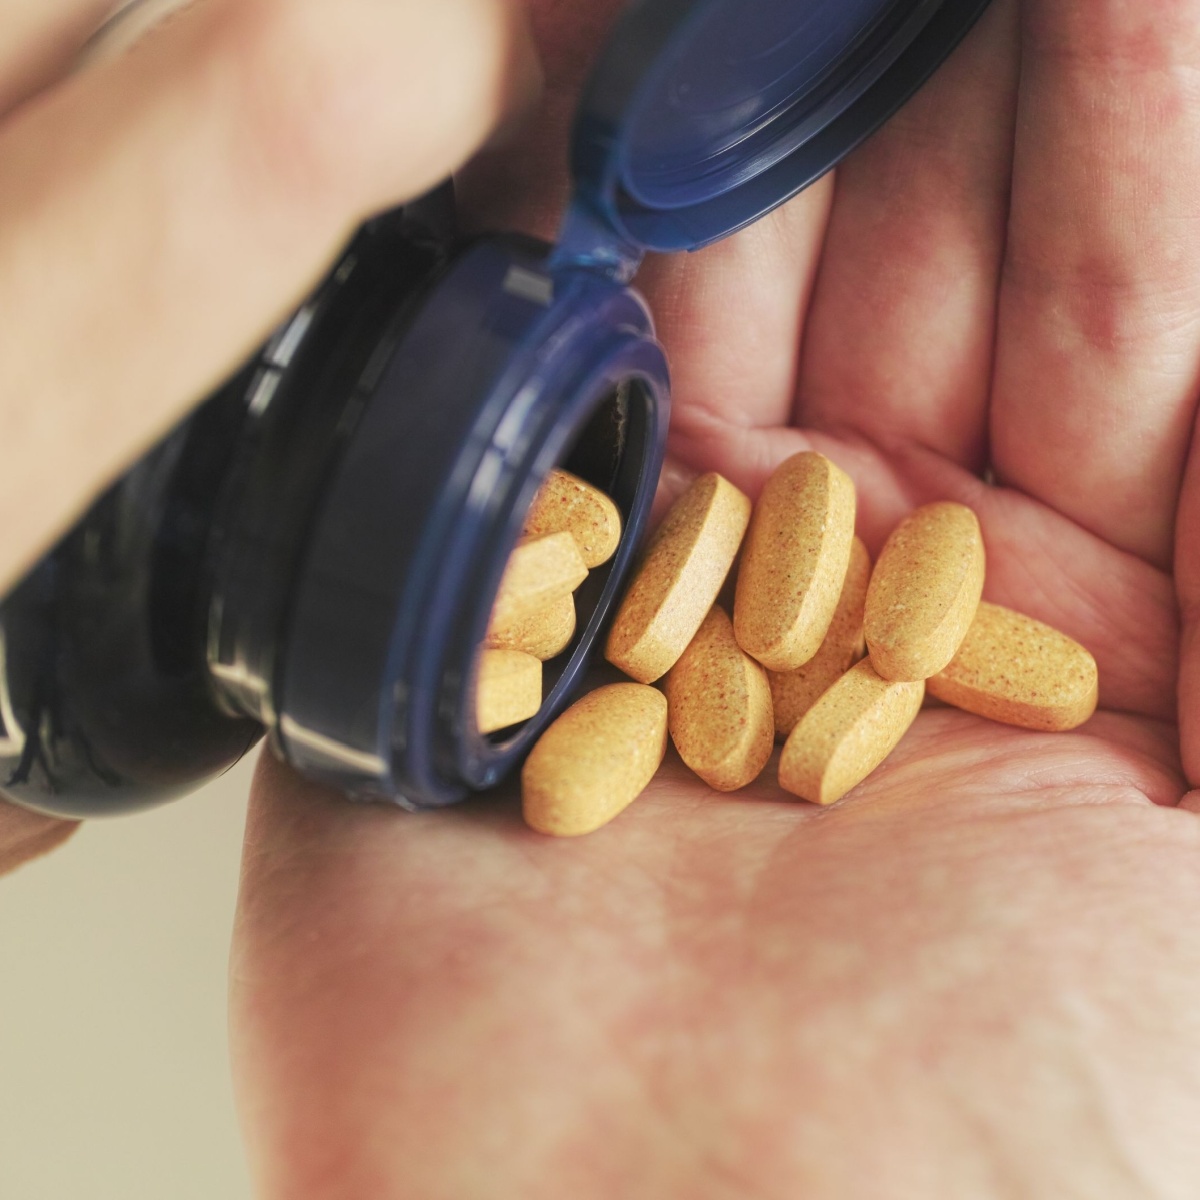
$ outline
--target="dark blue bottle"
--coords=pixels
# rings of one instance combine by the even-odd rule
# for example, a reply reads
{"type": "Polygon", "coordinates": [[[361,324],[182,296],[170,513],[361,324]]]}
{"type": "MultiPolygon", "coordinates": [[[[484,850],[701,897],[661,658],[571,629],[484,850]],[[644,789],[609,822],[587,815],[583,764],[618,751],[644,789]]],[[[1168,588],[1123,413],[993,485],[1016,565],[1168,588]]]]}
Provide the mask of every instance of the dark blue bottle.
{"type": "Polygon", "coordinates": [[[0,606],[0,791],[20,804],[73,816],[128,810],[177,796],[234,763],[265,731],[275,752],[301,771],[356,796],[424,807],[448,804],[500,780],[572,695],[636,550],[662,464],[669,410],[667,367],[646,307],[628,284],[645,250],[693,250],[750,223],[821,176],[901,105],[966,33],[987,0],[640,0],[619,23],[581,103],[572,149],[577,194],[556,246],[504,235],[455,244],[447,193],[367,223],[308,302],[252,361],[108,490],[0,606]],[[608,491],[622,511],[626,529],[615,559],[591,575],[578,595],[579,628],[569,649],[547,666],[547,700],[538,716],[514,731],[483,737],[474,725],[474,670],[500,575],[539,484],[559,464],[608,491]]]}

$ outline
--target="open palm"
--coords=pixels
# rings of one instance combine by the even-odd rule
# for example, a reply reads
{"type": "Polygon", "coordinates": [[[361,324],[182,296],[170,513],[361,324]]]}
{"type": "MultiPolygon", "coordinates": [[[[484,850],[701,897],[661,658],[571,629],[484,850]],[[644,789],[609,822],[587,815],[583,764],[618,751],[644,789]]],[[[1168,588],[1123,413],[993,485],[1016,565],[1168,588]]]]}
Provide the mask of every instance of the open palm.
{"type": "MultiPolygon", "coordinates": [[[[668,481],[715,468],[754,495],[773,466],[799,449],[818,448],[852,472],[860,489],[860,530],[873,550],[912,505],[953,497],[979,512],[989,553],[988,598],[1040,617],[1085,643],[1100,663],[1102,712],[1072,735],[1027,734],[944,708],[925,711],[890,761],[840,805],[824,812],[784,797],[769,773],[748,792],[719,798],[671,759],[646,796],[609,828],[578,842],[553,842],[523,829],[511,794],[426,818],[350,807],[264,760],[254,794],[234,977],[238,1070],[255,1159],[267,1196],[602,1198],[1190,1197],[1200,1194],[1200,877],[1186,772],[1200,777],[1200,748],[1181,744],[1176,695],[1194,731],[1178,622],[1200,592],[1199,501],[1185,486],[1200,357],[1200,108],[1198,0],[999,0],[949,65],[897,120],[825,183],[739,237],[693,257],[652,262],[641,277],[673,357],[677,408],[668,481]]],[[[546,2],[537,8],[550,63],[564,64],[546,127],[465,181],[492,218],[513,219],[516,190],[545,152],[601,17],[546,2]]],[[[522,218],[543,231],[562,182],[549,178],[522,218]]]]}

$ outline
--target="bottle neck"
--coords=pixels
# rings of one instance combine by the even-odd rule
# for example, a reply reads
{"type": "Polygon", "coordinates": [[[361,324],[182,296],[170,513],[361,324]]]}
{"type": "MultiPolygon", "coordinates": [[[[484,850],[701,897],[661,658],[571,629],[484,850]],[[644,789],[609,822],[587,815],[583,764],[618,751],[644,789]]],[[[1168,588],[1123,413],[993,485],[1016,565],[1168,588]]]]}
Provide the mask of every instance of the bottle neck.
{"type": "Polygon", "coordinates": [[[569,208],[549,265],[553,271],[580,269],[602,275],[620,284],[627,284],[632,281],[644,257],[644,249],[619,237],[611,225],[577,195],[569,208]]]}
{"type": "Polygon", "coordinates": [[[583,668],[651,501],[665,438],[667,372],[643,305],[631,292],[593,271],[550,272],[547,247],[520,239],[492,237],[466,248],[428,293],[382,372],[328,480],[309,531],[286,617],[285,663],[274,671],[275,736],[282,755],[303,773],[356,795],[427,807],[454,802],[468,790],[492,785],[520,758],[537,732],[563,704],[583,668]],[[568,462],[609,490],[627,514],[627,537],[612,569],[598,573],[584,604],[572,653],[550,673],[550,696],[540,715],[508,739],[483,738],[475,727],[472,701],[476,663],[500,577],[536,490],[552,467],[568,462]]]}

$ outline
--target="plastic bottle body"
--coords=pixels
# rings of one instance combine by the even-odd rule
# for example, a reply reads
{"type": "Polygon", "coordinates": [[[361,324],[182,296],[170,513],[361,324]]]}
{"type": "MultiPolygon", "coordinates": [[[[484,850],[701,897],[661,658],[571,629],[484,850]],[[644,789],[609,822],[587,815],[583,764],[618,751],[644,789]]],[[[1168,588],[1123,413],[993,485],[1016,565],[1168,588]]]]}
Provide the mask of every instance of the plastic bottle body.
{"type": "Polygon", "coordinates": [[[217,397],[157,447],[94,504],[84,518],[0,606],[0,794],[21,804],[66,816],[83,817],[144,807],[178,796],[234,762],[262,736],[258,723],[220,711],[211,693],[202,653],[205,615],[202,606],[204,545],[215,495],[244,414],[228,397],[217,397]]]}
{"type": "Polygon", "coordinates": [[[648,512],[666,440],[668,373],[645,307],[626,286],[645,251],[693,250],[741,229],[821,177],[901,106],[972,27],[989,0],[763,0],[749,21],[736,0],[643,0],[619,19],[581,100],[570,144],[574,198],[555,249],[516,238],[483,239],[451,257],[429,232],[450,210],[436,194],[420,235],[396,213],[367,225],[325,285],[248,369],[124,478],[0,608],[0,790],[26,804],[67,813],[131,808],[169,796],[220,768],[265,728],[275,752],[304,772],[355,795],[421,806],[445,804],[497,781],[567,700],[603,624],[648,512]],[[550,693],[539,715],[505,736],[482,737],[473,724],[474,677],[491,601],[540,479],[562,462],[611,493],[625,515],[625,536],[614,560],[580,589],[579,633],[549,672],[550,693]]]}
{"type": "Polygon", "coordinates": [[[562,460],[614,490],[627,515],[629,542],[610,571],[590,583],[573,649],[550,672],[557,681],[547,709],[561,706],[587,658],[649,504],[665,440],[666,370],[641,302],[617,284],[579,272],[553,279],[544,269],[548,248],[522,239],[486,239],[452,253],[397,212],[366,226],[321,288],[253,361],[115,484],[0,607],[0,789],[7,798],[46,811],[79,816],[129,810],[172,798],[230,766],[266,731],[276,753],[306,773],[355,794],[419,807],[450,802],[496,781],[523,751],[524,737],[481,738],[472,726],[473,665],[505,559],[541,477],[562,460]]]}

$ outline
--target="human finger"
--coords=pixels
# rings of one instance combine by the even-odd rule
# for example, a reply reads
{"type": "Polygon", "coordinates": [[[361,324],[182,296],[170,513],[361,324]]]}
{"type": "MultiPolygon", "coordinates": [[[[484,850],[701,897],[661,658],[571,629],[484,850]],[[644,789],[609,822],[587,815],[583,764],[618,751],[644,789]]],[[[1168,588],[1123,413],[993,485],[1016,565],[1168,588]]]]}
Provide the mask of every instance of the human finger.
{"type": "Polygon", "coordinates": [[[672,451],[681,461],[699,464],[704,458],[703,444],[714,423],[734,431],[776,429],[789,424],[795,393],[798,357],[834,190],[832,177],[827,177],[796,199],[732,237],[691,255],[653,256],[637,280],[649,299],[671,362],[675,405],[672,451]]]}
{"type": "Polygon", "coordinates": [[[1106,540],[1164,566],[1171,560],[1173,521],[1196,400],[1196,379],[1200,364],[1200,244],[1195,199],[1200,187],[1200,94],[1195,83],[1200,60],[1200,25],[1194,0],[1091,0],[1037,0],[1023,6],[1022,74],[1011,224],[1000,307],[992,430],[994,464],[1000,478],[1049,504],[1106,540]]]}
{"type": "Polygon", "coordinates": [[[0,800],[0,875],[6,874],[20,866],[49,852],[68,840],[78,827],[78,823],[35,813],[0,800]]]}
{"type": "Polygon", "coordinates": [[[627,5],[628,0],[591,0],[587,3],[564,3],[560,0],[516,0],[527,13],[544,72],[543,90],[537,110],[515,131],[478,155],[456,179],[458,203],[464,229],[471,232],[482,230],[512,230],[553,242],[570,198],[569,137],[581,90],[615,21],[627,5]]]}
{"type": "Polygon", "coordinates": [[[333,10],[319,0],[217,0],[190,8],[127,54],[66,81],[15,115],[0,131],[0,301],[5,349],[0,358],[0,422],[5,430],[6,468],[0,476],[0,590],[112,476],[221,378],[311,286],[358,221],[376,210],[421,193],[456,167],[527,94],[536,73],[520,16],[502,0],[451,0],[435,5],[354,0],[333,10]]]}
{"type": "Polygon", "coordinates": [[[904,441],[919,444],[977,471],[986,460],[986,416],[992,369],[997,279],[1005,248],[1018,61],[1016,1],[993,4],[966,40],[926,86],[892,121],[840,168],[821,270],[805,337],[795,419],[802,426],[861,437],[885,447],[904,441]]]}

